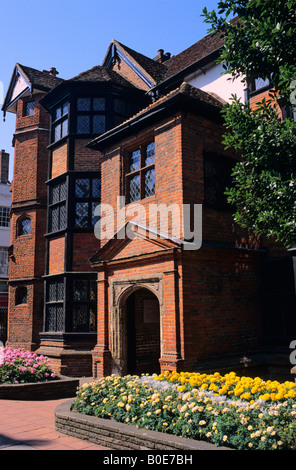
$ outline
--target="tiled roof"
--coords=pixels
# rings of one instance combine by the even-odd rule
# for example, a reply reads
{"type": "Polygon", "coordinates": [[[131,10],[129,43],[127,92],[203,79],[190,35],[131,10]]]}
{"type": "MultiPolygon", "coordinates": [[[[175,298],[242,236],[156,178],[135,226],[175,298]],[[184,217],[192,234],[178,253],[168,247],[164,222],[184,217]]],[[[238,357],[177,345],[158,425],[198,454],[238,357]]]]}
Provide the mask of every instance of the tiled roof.
{"type": "Polygon", "coordinates": [[[166,68],[166,63],[161,63],[144,55],[140,53],[135,51],[119,42],[114,40],[113,43],[117,44],[135,60],[155,81],[157,84],[164,79],[168,71],[167,66],[166,68]]]}
{"type": "Polygon", "coordinates": [[[201,90],[185,82],[183,82],[180,87],[171,91],[167,94],[140,111],[135,115],[131,117],[122,123],[106,132],[100,136],[91,141],[86,146],[93,147],[102,140],[104,140],[110,136],[123,130],[133,122],[135,122],[140,118],[145,115],[147,115],[155,109],[159,107],[165,106],[168,101],[178,95],[182,95],[196,102],[197,106],[198,103],[206,105],[218,111],[222,109],[224,102],[221,98],[212,94],[201,90]]]}
{"type": "Polygon", "coordinates": [[[66,81],[69,82],[106,82],[111,82],[119,84],[125,86],[134,87],[134,85],[132,84],[119,74],[115,71],[111,69],[97,65],[86,71],[85,71],[70,79],[66,81]]]}
{"type": "Polygon", "coordinates": [[[200,40],[180,53],[166,61],[166,66],[168,70],[165,77],[166,79],[172,76],[196,62],[202,59],[208,55],[216,51],[222,47],[223,43],[223,38],[218,34],[214,36],[211,34],[204,37],[200,40]]]}
{"type": "Polygon", "coordinates": [[[43,72],[33,68],[19,64],[16,65],[21,69],[28,79],[31,84],[36,88],[43,91],[48,91],[52,89],[63,81],[63,79],[57,77],[52,75],[47,71],[43,71],[43,72]]]}

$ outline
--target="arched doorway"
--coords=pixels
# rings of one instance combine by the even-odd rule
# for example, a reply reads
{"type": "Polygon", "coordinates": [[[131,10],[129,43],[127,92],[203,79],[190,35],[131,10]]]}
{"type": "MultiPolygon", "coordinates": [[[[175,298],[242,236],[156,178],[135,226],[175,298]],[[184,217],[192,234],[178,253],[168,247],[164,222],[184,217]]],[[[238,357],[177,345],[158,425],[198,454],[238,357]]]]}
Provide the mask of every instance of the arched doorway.
{"type": "Polygon", "coordinates": [[[131,293],[125,301],[126,343],[126,361],[127,373],[131,374],[154,373],[160,373],[160,368],[159,362],[160,354],[160,310],[158,298],[149,290],[145,288],[139,288],[131,293]]]}

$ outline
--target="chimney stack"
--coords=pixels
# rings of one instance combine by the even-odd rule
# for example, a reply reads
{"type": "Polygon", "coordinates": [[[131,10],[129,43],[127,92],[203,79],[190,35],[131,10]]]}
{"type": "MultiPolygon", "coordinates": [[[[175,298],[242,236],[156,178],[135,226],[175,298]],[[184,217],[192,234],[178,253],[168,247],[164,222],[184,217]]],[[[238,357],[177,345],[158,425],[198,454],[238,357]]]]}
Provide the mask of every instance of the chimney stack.
{"type": "Polygon", "coordinates": [[[160,63],[162,63],[169,59],[170,59],[171,55],[171,54],[167,52],[167,53],[164,54],[164,50],[163,49],[159,49],[158,51],[158,55],[157,56],[154,60],[155,60],[160,63]]]}
{"type": "Polygon", "coordinates": [[[55,76],[59,74],[59,73],[56,69],[55,67],[51,67],[50,70],[49,74],[50,73],[52,76],[56,77],[55,76]]]}
{"type": "Polygon", "coordinates": [[[0,153],[0,183],[6,183],[8,182],[9,170],[9,154],[4,151],[6,150],[1,150],[0,153]]]}

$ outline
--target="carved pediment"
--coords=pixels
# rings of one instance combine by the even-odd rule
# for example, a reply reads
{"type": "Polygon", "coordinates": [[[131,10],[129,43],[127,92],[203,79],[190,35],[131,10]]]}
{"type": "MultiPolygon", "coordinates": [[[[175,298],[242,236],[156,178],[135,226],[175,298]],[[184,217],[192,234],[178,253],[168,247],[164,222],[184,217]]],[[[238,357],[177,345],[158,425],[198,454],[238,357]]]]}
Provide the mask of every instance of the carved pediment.
{"type": "Polygon", "coordinates": [[[128,222],[110,239],[105,243],[101,249],[97,251],[90,261],[92,265],[100,264],[109,261],[141,256],[140,255],[164,251],[169,249],[181,247],[183,243],[181,240],[169,238],[162,234],[137,223],[128,222]]]}

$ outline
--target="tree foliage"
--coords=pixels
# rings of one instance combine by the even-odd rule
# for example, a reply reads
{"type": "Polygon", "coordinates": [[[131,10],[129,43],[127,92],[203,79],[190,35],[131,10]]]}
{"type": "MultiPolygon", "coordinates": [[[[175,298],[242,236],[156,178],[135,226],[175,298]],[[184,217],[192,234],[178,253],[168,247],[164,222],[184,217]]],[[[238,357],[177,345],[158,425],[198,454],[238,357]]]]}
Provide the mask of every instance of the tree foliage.
{"type": "Polygon", "coordinates": [[[227,189],[228,201],[236,207],[234,217],[238,224],[253,231],[258,234],[273,237],[287,247],[296,244],[296,124],[293,117],[282,119],[279,109],[293,104],[296,93],[296,25],[295,21],[296,7],[296,0],[287,1],[246,0],[217,2],[218,15],[215,10],[208,12],[206,7],[203,12],[206,22],[211,24],[210,32],[214,34],[222,34],[224,38],[224,47],[219,59],[231,79],[239,79],[245,82],[246,86],[250,77],[268,79],[270,83],[270,95],[257,106],[251,108],[248,102],[242,103],[235,95],[222,111],[227,131],[224,137],[224,143],[227,148],[233,148],[240,153],[241,160],[233,169],[233,186],[227,189]]]}

